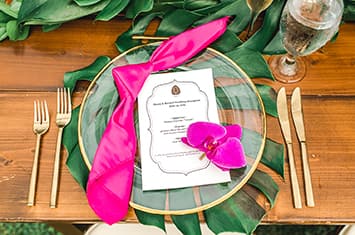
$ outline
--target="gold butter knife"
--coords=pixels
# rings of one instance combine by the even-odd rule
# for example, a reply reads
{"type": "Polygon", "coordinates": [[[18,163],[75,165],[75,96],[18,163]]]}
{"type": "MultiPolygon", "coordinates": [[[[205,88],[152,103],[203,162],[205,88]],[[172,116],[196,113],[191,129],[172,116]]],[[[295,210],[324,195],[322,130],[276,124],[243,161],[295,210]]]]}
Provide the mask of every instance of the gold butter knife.
{"type": "Polygon", "coordinates": [[[288,154],[290,173],[292,191],[293,197],[294,207],[297,208],[302,208],[301,198],[300,193],[298,181],[296,171],[293,152],[292,145],[292,140],[291,135],[290,124],[288,114],[287,100],[286,95],[285,89],[283,86],[279,91],[277,97],[277,104],[278,116],[282,132],[286,143],[288,154]]]}
{"type": "Polygon", "coordinates": [[[306,198],[307,206],[311,207],[315,206],[313,193],[311,177],[308,159],[307,155],[306,140],[304,125],[302,108],[300,87],[296,87],[298,88],[295,88],[292,94],[291,101],[291,111],[293,119],[294,124],[296,129],[297,136],[301,146],[301,151],[303,168],[305,185],[306,198]]]}

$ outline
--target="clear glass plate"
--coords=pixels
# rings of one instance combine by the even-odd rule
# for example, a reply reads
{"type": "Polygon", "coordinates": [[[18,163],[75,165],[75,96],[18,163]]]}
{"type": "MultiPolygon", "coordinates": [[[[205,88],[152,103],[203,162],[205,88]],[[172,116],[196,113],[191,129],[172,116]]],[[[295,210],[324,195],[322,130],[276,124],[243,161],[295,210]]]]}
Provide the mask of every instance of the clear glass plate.
{"type": "MultiPolygon", "coordinates": [[[[243,135],[241,140],[247,157],[248,165],[244,168],[231,170],[231,182],[217,184],[165,190],[142,191],[142,184],[139,149],[137,149],[134,180],[131,197],[130,205],[135,208],[146,212],[160,214],[184,214],[193,213],[207,209],[220,203],[229,198],[243,186],[254,172],[260,160],[264,148],[266,136],[266,118],[262,101],[253,83],[243,71],[232,60],[215,50],[208,48],[184,64],[168,71],[160,72],[182,71],[208,68],[212,68],[213,72],[216,96],[220,122],[225,125],[237,123],[243,127],[243,135]]],[[[159,43],[154,43],[136,47],[120,55],[111,61],[106,67],[102,69],[89,86],[82,103],[79,115],[79,144],[84,160],[90,170],[93,159],[101,136],[113,111],[119,102],[119,97],[111,73],[112,69],[117,66],[146,62],[159,43]]],[[[136,132],[139,137],[139,129],[136,121],[136,132]]],[[[138,120],[136,111],[136,120],[138,120]]]]}

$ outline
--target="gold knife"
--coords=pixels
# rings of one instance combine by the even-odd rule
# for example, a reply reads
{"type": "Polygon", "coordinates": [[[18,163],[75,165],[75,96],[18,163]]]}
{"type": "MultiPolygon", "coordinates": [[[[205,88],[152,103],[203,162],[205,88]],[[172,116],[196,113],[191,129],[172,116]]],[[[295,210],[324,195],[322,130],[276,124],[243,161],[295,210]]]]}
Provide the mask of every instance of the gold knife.
{"type": "Polygon", "coordinates": [[[297,208],[302,208],[301,198],[300,193],[296,170],[295,165],[293,152],[292,145],[292,140],[291,135],[290,124],[288,116],[288,111],[286,94],[285,89],[283,86],[279,91],[277,97],[277,107],[280,125],[286,143],[288,154],[290,173],[292,191],[293,197],[294,207],[297,208]]]}
{"type": "Polygon", "coordinates": [[[307,206],[311,207],[315,206],[313,193],[311,177],[308,159],[307,155],[306,140],[304,125],[302,108],[300,88],[298,87],[296,88],[295,88],[292,94],[291,101],[291,111],[293,119],[294,124],[296,129],[297,136],[301,146],[301,151],[303,168],[305,185],[306,197],[307,206]]]}

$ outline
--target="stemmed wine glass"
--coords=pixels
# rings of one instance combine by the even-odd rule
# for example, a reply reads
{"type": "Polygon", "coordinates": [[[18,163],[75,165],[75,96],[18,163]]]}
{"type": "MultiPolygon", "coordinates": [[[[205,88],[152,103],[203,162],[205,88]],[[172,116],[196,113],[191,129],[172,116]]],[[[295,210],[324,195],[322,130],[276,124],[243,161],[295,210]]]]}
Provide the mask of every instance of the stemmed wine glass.
{"type": "Polygon", "coordinates": [[[317,50],[328,42],[338,30],[343,11],[343,0],[288,0],[285,6],[281,17],[280,26],[280,30],[282,37],[282,41],[287,53],[286,55],[276,55],[270,57],[269,64],[276,80],[285,83],[294,83],[303,79],[306,72],[306,66],[301,56],[309,55],[317,50]]]}

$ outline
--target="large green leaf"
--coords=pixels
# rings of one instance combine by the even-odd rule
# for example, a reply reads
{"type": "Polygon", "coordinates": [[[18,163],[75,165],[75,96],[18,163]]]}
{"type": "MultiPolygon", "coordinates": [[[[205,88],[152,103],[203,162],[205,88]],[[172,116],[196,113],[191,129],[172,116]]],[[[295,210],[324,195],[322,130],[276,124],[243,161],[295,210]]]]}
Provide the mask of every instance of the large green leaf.
{"type": "MultiPolygon", "coordinates": [[[[245,84],[237,84],[221,87],[216,87],[215,90],[217,101],[218,107],[221,109],[259,109],[260,107],[259,102],[252,102],[247,91],[245,84]]],[[[256,87],[262,99],[266,113],[273,116],[277,117],[276,94],[275,90],[271,87],[266,85],[256,84],[256,87]]]]}
{"type": "Polygon", "coordinates": [[[163,215],[155,214],[148,213],[140,210],[134,209],[136,210],[134,210],[138,220],[141,224],[148,225],[156,226],[164,231],[166,231],[165,226],[165,220],[163,215]]]}
{"type": "Polygon", "coordinates": [[[251,234],[266,213],[266,210],[256,202],[256,198],[263,195],[270,201],[271,208],[274,204],[279,190],[277,185],[271,177],[262,171],[256,170],[248,182],[248,184],[259,190],[256,196],[248,193],[249,189],[245,186],[230,198],[218,205],[210,209],[204,211],[204,215],[208,226],[211,230],[217,234],[223,232],[229,231],[246,233],[247,234],[251,234]]]}
{"type": "Polygon", "coordinates": [[[237,35],[230,30],[228,28],[223,35],[216,41],[211,45],[211,47],[223,53],[233,50],[233,49],[242,44],[242,41],[236,36],[237,35]]]}
{"type": "Polygon", "coordinates": [[[7,31],[6,28],[6,23],[0,23],[0,41],[1,41],[8,37],[7,31]]]}
{"type": "MultiPolygon", "coordinates": [[[[109,113],[108,111],[110,107],[107,106],[107,103],[106,106],[102,107],[97,113],[94,122],[97,127],[98,127],[95,132],[95,135],[96,141],[100,142],[101,138],[103,134],[107,124],[107,120],[109,117],[109,113]]],[[[107,96],[103,98],[107,100],[107,96]]]]}
{"type": "Polygon", "coordinates": [[[101,11],[111,0],[103,0],[93,5],[85,7],[78,6],[76,3],[70,0],[60,0],[62,1],[54,0],[47,0],[45,3],[38,7],[34,14],[31,14],[31,17],[27,18],[25,24],[29,25],[36,24],[42,25],[43,24],[52,24],[61,23],[69,21],[76,19],[101,11]]]}
{"type": "Polygon", "coordinates": [[[47,24],[42,26],[42,31],[45,32],[49,32],[57,29],[58,28],[63,24],[59,23],[57,24],[47,24]]]}
{"type": "Polygon", "coordinates": [[[245,0],[235,0],[237,1],[232,1],[228,4],[227,4],[222,8],[212,14],[209,14],[205,17],[195,22],[194,25],[199,25],[224,16],[234,16],[234,20],[233,21],[228,27],[232,32],[238,33],[242,31],[247,26],[250,19],[250,10],[247,5],[245,0]]]}
{"type": "Polygon", "coordinates": [[[260,109],[260,105],[258,101],[255,99],[250,99],[250,89],[247,84],[236,84],[234,85],[225,86],[221,87],[217,87],[215,88],[216,98],[218,102],[219,103],[217,103],[220,109],[250,109],[255,110],[260,109]]]}
{"type": "Polygon", "coordinates": [[[145,1],[139,0],[131,0],[126,10],[126,12],[125,16],[129,18],[134,18],[139,15],[139,14],[144,12],[148,12],[153,9],[154,3],[154,1],[152,0],[143,0],[145,1]]]}
{"type": "Polygon", "coordinates": [[[272,178],[266,173],[257,169],[253,174],[251,178],[248,180],[248,184],[251,185],[261,191],[266,197],[269,201],[272,207],[274,206],[276,199],[276,197],[279,191],[279,187],[278,186],[272,178]]]}
{"type": "Polygon", "coordinates": [[[132,35],[143,35],[146,29],[150,23],[153,19],[162,14],[159,12],[155,12],[157,13],[152,13],[145,16],[135,22],[133,26],[127,31],[118,37],[115,43],[116,47],[117,47],[118,51],[123,52],[135,46],[141,45],[141,44],[140,40],[134,40],[132,39],[132,35]]]}
{"type": "MultiPolygon", "coordinates": [[[[142,180],[141,171],[137,169],[134,173],[134,186],[132,189],[132,196],[131,198],[133,202],[139,202],[139,204],[147,207],[154,208],[158,208],[162,210],[164,210],[166,206],[166,193],[161,193],[161,191],[160,190],[148,191],[143,191],[142,188],[142,180]]],[[[146,218],[147,222],[150,218],[146,218]]],[[[156,220],[156,218],[153,219],[156,220]]]]}
{"type": "Polygon", "coordinates": [[[84,190],[86,189],[87,179],[88,179],[89,171],[84,161],[79,147],[78,140],[78,127],[77,129],[78,122],[78,118],[80,107],[81,106],[77,106],[72,112],[72,117],[70,122],[64,129],[62,142],[67,151],[68,155],[66,162],[67,167],[74,178],[84,190]]]}
{"type": "Polygon", "coordinates": [[[177,9],[169,12],[165,14],[157,30],[156,35],[163,36],[168,36],[175,35],[182,32],[188,28],[193,22],[199,18],[200,18],[200,16],[190,11],[182,9],[177,9]],[[175,19],[179,19],[178,21],[175,19]]]}
{"type": "Polygon", "coordinates": [[[155,1],[154,6],[154,8],[163,5],[169,5],[173,6],[177,8],[189,10],[198,10],[206,8],[218,4],[219,1],[215,0],[173,0],[175,1],[169,0],[158,0],[160,1],[155,1]]]}
{"type": "Polygon", "coordinates": [[[286,51],[283,45],[282,40],[281,31],[279,30],[274,37],[269,43],[263,50],[263,54],[275,55],[276,54],[285,54],[286,52],[286,51]]]}
{"type": "Polygon", "coordinates": [[[86,67],[74,71],[66,72],[64,75],[64,86],[70,88],[71,91],[73,91],[77,82],[77,81],[81,80],[92,81],[94,78],[103,67],[111,60],[109,57],[105,56],[100,56],[91,64],[86,67]]]}
{"type": "Polygon", "coordinates": [[[233,50],[226,53],[226,55],[232,59],[234,61],[252,78],[267,78],[273,80],[273,76],[270,70],[268,65],[260,52],[243,47],[244,43],[241,46],[233,50]]]}
{"type": "Polygon", "coordinates": [[[245,152],[245,155],[254,157],[254,159],[256,158],[259,153],[260,149],[254,147],[257,146],[261,146],[263,139],[260,133],[254,131],[247,128],[243,128],[241,142],[243,144],[245,152]]]}
{"type": "Polygon", "coordinates": [[[97,3],[102,0],[73,0],[74,2],[80,6],[89,6],[97,3]]]}
{"type": "Polygon", "coordinates": [[[22,3],[22,0],[14,0],[9,4],[5,3],[5,1],[0,1],[0,11],[1,11],[6,14],[14,18],[17,18],[18,13],[22,3]]]}
{"type": "Polygon", "coordinates": [[[122,12],[129,3],[129,0],[111,0],[109,4],[97,15],[95,19],[98,20],[106,21],[110,20],[117,15],[122,12]]]}
{"type": "Polygon", "coordinates": [[[195,13],[206,16],[209,15],[210,15],[218,11],[227,6],[230,2],[225,1],[223,2],[222,2],[215,4],[208,5],[208,6],[197,9],[194,10],[195,13]]]}
{"type": "Polygon", "coordinates": [[[15,18],[11,17],[11,16],[1,11],[0,12],[0,23],[6,23],[11,20],[15,20],[15,18]]]}
{"type": "Polygon", "coordinates": [[[262,99],[266,113],[275,117],[279,116],[278,115],[277,111],[276,98],[276,92],[271,86],[260,84],[256,84],[256,87],[262,99]]]}
{"type": "Polygon", "coordinates": [[[271,208],[274,204],[279,190],[277,185],[271,177],[262,171],[256,170],[248,182],[248,185],[250,185],[257,189],[259,193],[254,192],[253,194],[248,193],[251,189],[245,186],[230,198],[218,205],[210,209],[204,211],[204,215],[208,226],[211,230],[217,234],[219,233],[228,231],[239,232],[250,234],[254,231],[256,227],[266,213],[266,210],[256,202],[256,198],[263,195],[270,201],[271,208]]]}
{"type": "Polygon", "coordinates": [[[176,202],[183,202],[187,209],[188,208],[195,208],[196,206],[196,204],[193,189],[191,188],[179,188],[175,189],[170,189],[172,190],[168,193],[169,209],[174,210],[179,210],[181,207],[181,205],[177,205],[178,203],[176,202]]]}
{"type": "Polygon", "coordinates": [[[240,232],[250,234],[253,232],[266,212],[260,205],[256,203],[255,199],[242,189],[241,189],[231,197],[222,203],[204,211],[204,216],[206,220],[208,227],[216,234],[227,231],[234,232],[240,232]]]}
{"type": "Polygon", "coordinates": [[[18,23],[21,23],[27,20],[32,18],[37,12],[42,5],[48,1],[46,0],[22,0],[22,3],[18,13],[18,23]]]}
{"type": "Polygon", "coordinates": [[[199,221],[198,214],[196,213],[192,214],[182,215],[173,215],[171,216],[172,220],[177,228],[185,235],[201,235],[200,223],[199,221]]]}
{"type": "Polygon", "coordinates": [[[186,9],[191,10],[195,10],[199,9],[204,8],[218,4],[220,2],[217,0],[185,0],[184,3],[183,7],[186,9]]]}
{"type": "Polygon", "coordinates": [[[95,137],[98,143],[100,141],[108,122],[111,115],[113,111],[113,107],[116,107],[117,102],[119,102],[119,98],[117,93],[114,89],[113,92],[110,92],[104,95],[101,100],[100,105],[100,110],[96,113],[96,117],[94,121],[96,126],[98,127],[95,131],[95,137]],[[117,95],[117,100],[112,97],[116,97],[117,95]],[[114,102],[115,104],[112,103],[114,102]]]}
{"type": "Polygon", "coordinates": [[[17,40],[23,40],[28,37],[29,33],[29,26],[18,25],[16,21],[17,20],[12,20],[8,22],[7,21],[6,28],[7,34],[10,40],[16,41],[17,40]]]}
{"type": "MultiPolygon", "coordinates": [[[[78,118],[80,106],[79,106],[74,109],[72,113],[72,117],[70,122],[64,129],[62,142],[68,153],[68,157],[66,163],[69,170],[81,187],[85,190],[89,171],[84,161],[79,147],[78,140],[78,118]]],[[[99,72],[110,60],[110,58],[105,56],[100,56],[90,65],[84,68],[69,72],[65,73],[64,78],[64,86],[70,88],[71,91],[73,91],[78,80],[83,80],[92,81],[99,72]]]]}
{"type": "Polygon", "coordinates": [[[268,138],[267,137],[266,141],[262,158],[261,157],[261,162],[276,172],[283,178],[284,178],[284,148],[283,144],[278,143],[268,138]]]}

